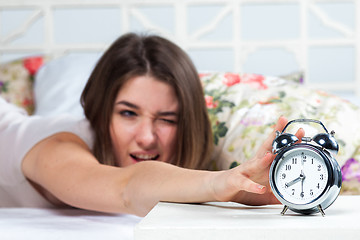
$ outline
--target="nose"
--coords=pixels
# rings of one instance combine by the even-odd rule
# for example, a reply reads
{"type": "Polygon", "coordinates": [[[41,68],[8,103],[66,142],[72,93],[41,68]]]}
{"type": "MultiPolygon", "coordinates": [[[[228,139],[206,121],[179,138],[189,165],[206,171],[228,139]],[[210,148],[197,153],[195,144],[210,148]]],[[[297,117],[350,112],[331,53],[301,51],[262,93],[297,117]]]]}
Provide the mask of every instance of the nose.
{"type": "Polygon", "coordinates": [[[150,120],[145,120],[141,122],[138,128],[136,137],[136,141],[139,146],[145,149],[149,149],[154,147],[156,143],[157,136],[156,136],[154,123],[150,120]]]}

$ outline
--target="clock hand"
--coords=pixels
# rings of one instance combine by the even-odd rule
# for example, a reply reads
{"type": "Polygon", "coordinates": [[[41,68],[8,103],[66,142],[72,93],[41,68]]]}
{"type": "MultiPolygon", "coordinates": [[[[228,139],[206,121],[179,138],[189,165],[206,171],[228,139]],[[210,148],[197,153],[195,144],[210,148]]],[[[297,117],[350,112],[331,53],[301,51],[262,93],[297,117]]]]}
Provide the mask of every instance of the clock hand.
{"type": "Polygon", "coordinates": [[[286,185],[284,186],[289,187],[298,182],[301,181],[303,182],[304,178],[305,180],[305,175],[304,175],[302,170],[301,169],[301,173],[299,177],[287,183],[284,184],[286,185]]]}
{"type": "Polygon", "coordinates": [[[301,180],[301,191],[300,195],[303,199],[304,196],[303,185],[305,177],[304,173],[303,175],[303,170],[301,170],[300,178],[301,180]]]}
{"type": "Polygon", "coordinates": [[[306,160],[305,161],[306,157],[303,152],[301,155],[301,175],[303,175],[304,163],[306,160]]]}
{"type": "Polygon", "coordinates": [[[285,187],[289,187],[298,182],[301,181],[301,174],[299,177],[287,183],[285,183],[285,187]]]}
{"type": "Polygon", "coordinates": [[[302,153],[301,160],[301,172],[300,176],[301,182],[301,191],[300,195],[303,199],[304,196],[303,185],[305,177],[304,172],[303,174],[304,164],[305,157],[304,153],[302,153]]]}

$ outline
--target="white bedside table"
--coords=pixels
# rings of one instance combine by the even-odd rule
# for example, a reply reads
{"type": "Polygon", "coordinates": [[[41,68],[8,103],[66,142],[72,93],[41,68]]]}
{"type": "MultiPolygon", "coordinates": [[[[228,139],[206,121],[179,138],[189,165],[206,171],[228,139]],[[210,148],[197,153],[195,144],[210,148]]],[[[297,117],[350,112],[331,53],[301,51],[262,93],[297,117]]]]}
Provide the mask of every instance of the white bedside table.
{"type": "Polygon", "coordinates": [[[152,239],[156,240],[183,239],[204,239],[208,240],[215,239],[238,239],[245,240],[249,239],[253,240],[257,239],[276,240],[288,239],[295,240],[314,239],[339,240],[353,240],[360,239],[360,211],[359,206],[360,200],[360,196],[339,196],[332,206],[325,210],[325,218],[321,214],[306,216],[294,213],[289,210],[284,216],[279,215],[282,209],[282,205],[274,205],[254,207],[233,203],[180,204],[172,203],[160,203],[135,227],[135,240],[141,240],[152,239]]]}

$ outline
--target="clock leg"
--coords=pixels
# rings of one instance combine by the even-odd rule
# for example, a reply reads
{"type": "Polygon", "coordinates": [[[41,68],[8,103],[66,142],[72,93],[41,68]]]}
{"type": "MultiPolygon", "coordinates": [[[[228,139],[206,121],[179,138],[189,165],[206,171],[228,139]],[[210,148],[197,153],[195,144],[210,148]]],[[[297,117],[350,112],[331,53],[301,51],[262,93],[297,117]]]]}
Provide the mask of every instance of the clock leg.
{"type": "Polygon", "coordinates": [[[281,212],[282,217],[288,209],[288,206],[284,205],[284,207],[282,211],[281,212]]]}
{"type": "Polygon", "coordinates": [[[317,207],[319,211],[322,215],[324,218],[325,214],[325,213],[322,208],[321,205],[318,205],[317,207]]]}

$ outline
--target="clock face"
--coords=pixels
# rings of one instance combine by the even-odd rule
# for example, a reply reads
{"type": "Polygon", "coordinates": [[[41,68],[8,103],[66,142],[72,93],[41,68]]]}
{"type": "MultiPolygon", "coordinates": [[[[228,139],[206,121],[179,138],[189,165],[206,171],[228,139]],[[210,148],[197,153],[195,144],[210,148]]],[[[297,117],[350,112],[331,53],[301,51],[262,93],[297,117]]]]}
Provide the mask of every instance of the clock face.
{"type": "Polygon", "coordinates": [[[324,191],[327,185],[329,176],[327,166],[324,161],[322,156],[314,150],[302,147],[298,148],[294,148],[284,153],[279,160],[278,164],[275,168],[273,180],[279,194],[287,201],[294,204],[307,204],[318,198],[324,191]]]}

